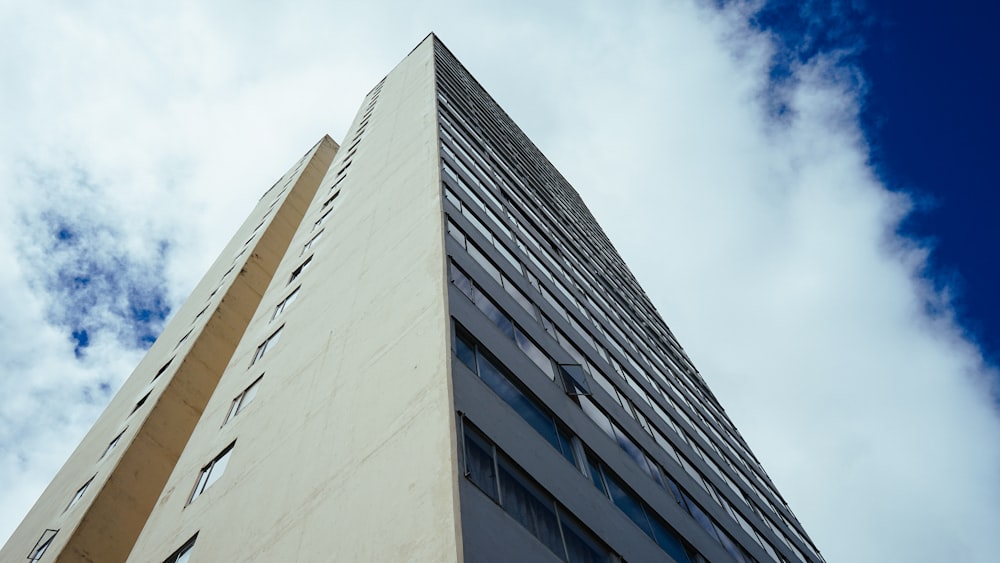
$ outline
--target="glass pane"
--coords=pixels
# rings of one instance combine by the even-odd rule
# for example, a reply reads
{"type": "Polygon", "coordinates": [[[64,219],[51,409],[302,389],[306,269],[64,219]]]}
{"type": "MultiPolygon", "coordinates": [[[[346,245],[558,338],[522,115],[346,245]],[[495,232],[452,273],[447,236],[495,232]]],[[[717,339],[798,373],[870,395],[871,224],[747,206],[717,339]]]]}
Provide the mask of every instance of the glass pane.
{"type": "Polygon", "coordinates": [[[581,408],[586,415],[596,424],[610,437],[614,439],[614,431],[607,416],[594,405],[589,398],[585,396],[580,396],[580,402],[581,408]]]}
{"type": "Polygon", "coordinates": [[[250,402],[251,402],[256,395],[262,378],[258,378],[255,382],[250,385],[244,393],[239,409],[240,407],[241,411],[243,407],[250,402]]]}
{"type": "Polygon", "coordinates": [[[654,538],[658,545],[675,560],[679,563],[693,563],[685,548],[683,542],[678,535],[657,517],[651,519],[651,525],[654,531],[654,538]]]}
{"type": "Polygon", "coordinates": [[[590,395],[591,391],[582,367],[578,364],[560,364],[559,366],[563,381],[565,393],[572,395],[590,395]]]}
{"type": "Polygon", "coordinates": [[[616,424],[612,424],[614,432],[614,437],[620,448],[632,459],[634,463],[640,467],[645,474],[650,475],[650,471],[646,461],[646,457],[644,453],[629,436],[624,433],[616,424]]]}
{"type": "Polygon", "coordinates": [[[494,246],[505,259],[514,267],[516,271],[521,272],[521,267],[520,263],[514,256],[506,247],[506,246],[498,242],[496,242],[494,246]]]}
{"type": "Polygon", "coordinates": [[[548,375],[550,379],[553,378],[552,360],[529,338],[519,329],[515,328],[515,341],[519,348],[544,372],[548,375]]]}
{"type": "MultiPolygon", "coordinates": [[[[457,208],[460,210],[462,209],[461,201],[458,198],[451,190],[446,188],[445,193],[446,199],[457,208]]],[[[447,167],[446,165],[446,170],[451,171],[447,167]]]]}
{"type": "Polygon", "coordinates": [[[453,264],[451,266],[451,276],[453,284],[464,294],[471,299],[473,298],[473,287],[471,279],[466,274],[453,264]]]}
{"type": "Polygon", "coordinates": [[[686,494],[682,492],[689,512],[703,529],[709,533],[714,538],[718,539],[715,527],[709,516],[686,494]]]}
{"type": "Polygon", "coordinates": [[[608,393],[612,397],[617,397],[617,392],[613,385],[607,379],[602,373],[598,371],[593,371],[593,376],[596,383],[608,393]]]}
{"type": "Polygon", "coordinates": [[[591,455],[587,454],[587,459],[588,469],[593,483],[600,492],[606,496],[608,495],[598,463],[592,459],[591,455]]]}
{"type": "Polygon", "coordinates": [[[479,488],[495,501],[498,501],[495,469],[490,446],[466,427],[465,432],[466,458],[466,470],[469,477],[479,488]]]}
{"type": "Polygon", "coordinates": [[[458,241],[463,248],[466,246],[466,239],[465,235],[461,231],[454,223],[449,220],[447,224],[447,230],[448,234],[458,241]]]}
{"type": "Polygon", "coordinates": [[[519,476],[514,474],[512,468],[501,464],[500,471],[500,484],[503,509],[527,529],[553,552],[562,558],[564,554],[563,546],[558,522],[554,510],[554,504],[540,493],[532,490],[534,488],[519,476]]]}
{"type": "Polygon", "coordinates": [[[572,465],[576,466],[575,453],[574,455],[572,441],[569,433],[562,428],[557,428],[559,440],[560,450],[562,454],[572,465]]]}
{"type": "Polygon", "coordinates": [[[514,340],[514,327],[509,317],[493,304],[493,302],[481,291],[476,291],[474,295],[474,303],[509,339],[514,340]]]}
{"type": "Polygon", "coordinates": [[[208,468],[205,468],[200,472],[198,480],[194,489],[192,493],[191,500],[192,501],[195,499],[203,492],[208,475],[208,468]]]}
{"type": "Polygon", "coordinates": [[[473,244],[469,244],[467,249],[470,255],[475,260],[486,270],[489,275],[499,282],[500,282],[500,272],[484,254],[473,244]]]}
{"type": "Polygon", "coordinates": [[[558,450],[560,449],[555,424],[552,418],[530,398],[517,389],[498,368],[485,358],[480,357],[480,375],[485,383],[505,402],[510,406],[544,438],[558,450]]]}
{"type": "Polygon", "coordinates": [[[477,230],[489,241],[492,241],[492,233],[467,207],[463,209],[463,214],[466,218],[473,226],[477,230]]]}
{"type": "Polygon", "coordinates": [[[193,551],[193,544],[192,544],[179,553],[174,561],[177,563],[186,563],[190,561],[190,558],[193,551]]]}
{"type": "Polygon", "coordinates": [[[462,332],[456,329],[455,348],[456,354],[459,360],[476,374],[476,361],[474,343],[462,332]]]}
{"type": "Polygon", "coordinates": [[[535,314],[532,302],[516,287],[512,281],[503,276],[502,280],[505,290],[517,301],[519,305],[533,317],[535,314]]]}
{"type": "Polygon", "coordinates": [[[744,556],[744,552],[726,532],[717,527],[716,529],[720,542],[726,550],[728,552],[732,555],[734,559],[740,563],[749,563],[748,559],[744,556]]]}
{"type": "Polygon", "coordinates": [[[640,501],[624,488],[618,481],[616,477],[610,475],[606,475],[606,480],[609,493],[611,499],[614,503],[620,509],[651,538],[655,539],[644,509],[643,508],[640,501]]]}
{"type": "Polygon", "coordinates": [[[562,525],[569,563],[611,563],[610,555],[607,549],[602,547],[570,516],[564,511],[560,509],[559,514],[562,525]]]}
{"type": "Polygon", "coordinates": [[[232,450],[231,448],[214,462],[210,468],[203,488],[206,489],[219,479],[224,473],[228,464],[228,463],[232,450]]]}
{"type": "Polygon", "coordinates": [[[231,406],[226,416],[224,424],[229,422],[236,414],[240,406],[241,397],[238,397],[232,401],[231,406]]]}

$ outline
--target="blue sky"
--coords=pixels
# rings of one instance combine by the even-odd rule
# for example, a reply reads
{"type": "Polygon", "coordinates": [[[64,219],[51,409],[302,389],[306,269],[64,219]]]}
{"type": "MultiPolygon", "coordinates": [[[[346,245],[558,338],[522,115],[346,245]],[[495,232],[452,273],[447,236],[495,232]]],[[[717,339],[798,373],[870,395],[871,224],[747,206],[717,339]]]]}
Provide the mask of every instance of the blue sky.
{"type": "Polygon", "coordinates": [[[1000,176],[997,172],[997,132],[1000,128],[1000,109],[995,102],[1000,96],[1000,77],[995,70],[1000,62],[1000,42],[992,24],[1000,15],[997,4],[964,2],[943,6],[930,2],[890,2],[871,5],[872,21],[864,29],[865,48],[858,59],[869,84],[863,127],[875,148],[873,161],[889,185],[913,194],[918,208],[902,225],[903,234],[931,243],[934,250],[930,257],[930,270],[941,285],[947,285],[953,293],[953,304],[963,323],[995,366],[1000,360],[1000,266],[992,256],[994,246],[1000,239],[1000,226],[992,214],[1000,207],[1000,176]]]}
{"type": "Polygon", "coordinates": [[[932,249],[925,273],[937,289],[948,293],[952,310],[992,365],[1000,362],[1000,293],[1000,265],[988,255],[992,246],[1000,239],[1000,227],[992,215],[1000,205],[1000,179],[996,172],[997,132],[1000,128],[1000,110],[994,101],[1000,97],[1000,77],[994,70],[1000,62],[1000,43],[993,28],[1000,8],[992,3],[956,2],[944,7],[937,2],[859,1],[798,2],[789,0],[768,1],[753,20],[760,28],[775,33],[788,52],[787,58],[777,57],[773,75],[779,82],[788,76],[788,67],[822,51],[839,51],[846,62],[856,68],[862,90],[860,122],[870,147],[870,164],[888,188],[909,194],[914,209],[899,225],[900,233],[932,249]]]}
{"type": "Polygon", "coordinates": [[[11,47],[0,54],[0,189],[7,204],[0,211],[0,455],[0,539],[11,532],[139,359],[145,346],[194,286],[264,190],[322,135],[342,136],[367,90],[433,29],[579,191],[829,561],[993,561],[1000,548],[1000,435],[996,362],[1000,355],[999,274],[991,253],[998,226],[988,217],[998,196],[991,137],[998,124],[996,7],[953,4],[842,2],[670,2],[471,5],[442,1],[348,3],[308,2],[292,11],[264,2],[86,3],[41,0],[0,6],[0,29],[11,47]]]}

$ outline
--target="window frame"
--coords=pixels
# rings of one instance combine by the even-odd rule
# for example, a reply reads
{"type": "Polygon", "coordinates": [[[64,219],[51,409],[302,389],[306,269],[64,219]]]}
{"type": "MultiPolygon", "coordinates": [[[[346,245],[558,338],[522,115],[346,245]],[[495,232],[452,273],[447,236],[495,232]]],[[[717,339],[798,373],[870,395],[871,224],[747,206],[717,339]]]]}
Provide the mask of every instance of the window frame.
{"type": "Polygon", "coordinates": [[[228,467],[229,459],[237,441],[234,441],[225,448],[213,459],[200,469],[197,481],[190,494],[187,502],[185,506],[189,505],[200,496],[212,485],[225,474],[226,468],[228,467]],[[213,477],[213,471],[217,470],[217,467],[221,462],[222,466],[219,473],[213,477]]]}
{"type": "Polygon", "coordinates": [[[236,417],[255,397],[259,390],[259,386],[265,374],[261,374],[236,397],[233,400],[225,418],[222,424],[223,427],[236,417]],[[250,394],[249,398],[246,397],[250,394]]]}

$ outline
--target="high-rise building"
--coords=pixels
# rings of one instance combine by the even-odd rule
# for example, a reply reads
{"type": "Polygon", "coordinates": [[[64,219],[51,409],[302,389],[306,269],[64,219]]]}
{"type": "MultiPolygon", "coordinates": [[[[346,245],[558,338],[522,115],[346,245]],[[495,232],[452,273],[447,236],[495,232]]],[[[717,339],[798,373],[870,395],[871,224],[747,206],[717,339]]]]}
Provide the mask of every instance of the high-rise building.
{"type": "Polygon", "coordinates": [[[186,562],[249,561],[822,561],[821,555],[575,191],[444,46],[431,34],[369,92],[341,147],[326,136],[271,187],[0,552],[2,561],[186,562]]]}

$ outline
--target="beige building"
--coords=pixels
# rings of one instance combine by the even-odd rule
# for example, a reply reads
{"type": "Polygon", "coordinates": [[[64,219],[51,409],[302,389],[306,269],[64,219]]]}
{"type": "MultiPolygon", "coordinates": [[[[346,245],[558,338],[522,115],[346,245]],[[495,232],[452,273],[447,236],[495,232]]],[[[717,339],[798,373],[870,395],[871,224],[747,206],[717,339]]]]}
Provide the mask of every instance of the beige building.
{"type": "Polygon", "coordinates": [[[269,190],[1,551],[1,561],[181,562],[254,561],[823,561],[820,555],[575,192],[440,42],[431,34],[369,92],[341,147],[325,136],[269,190]]]}

